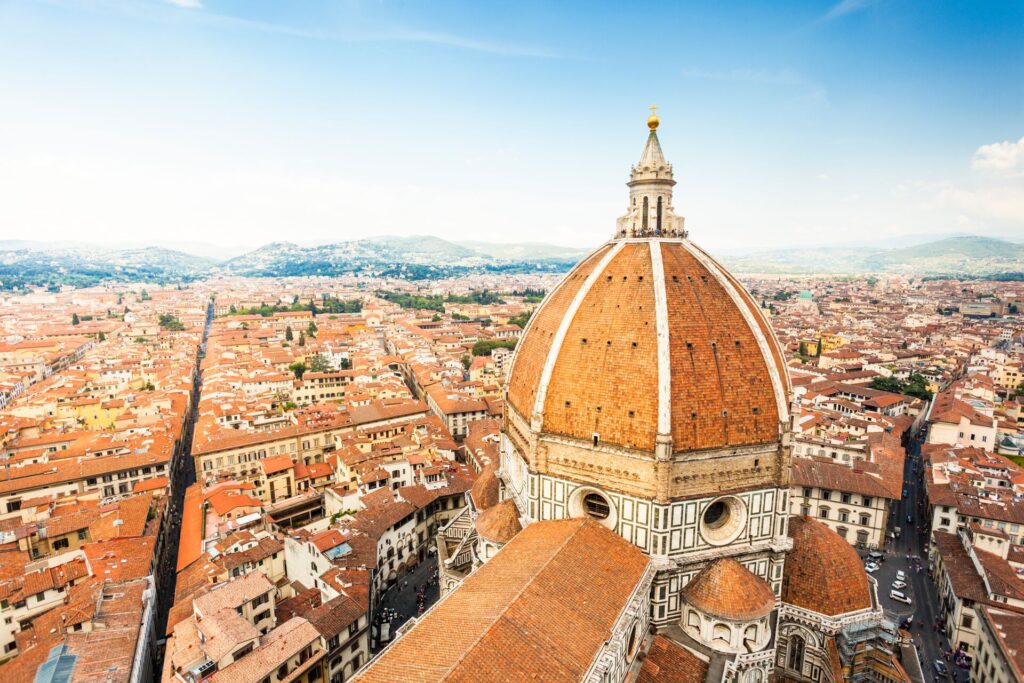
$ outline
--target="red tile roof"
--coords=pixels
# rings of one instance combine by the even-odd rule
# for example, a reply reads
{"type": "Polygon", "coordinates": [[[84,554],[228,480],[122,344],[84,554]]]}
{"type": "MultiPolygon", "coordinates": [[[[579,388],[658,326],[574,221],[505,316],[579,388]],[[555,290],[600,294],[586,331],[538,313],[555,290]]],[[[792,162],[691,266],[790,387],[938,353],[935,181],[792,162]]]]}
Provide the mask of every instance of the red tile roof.
{"type": "Polygon", "coordinates": [[[396,681],[460,681],[482,683],[507,681],[511,670],[522,680],[542,680],[548,683],[577,682],[583,677],[647,568],[650,559],[630,543],[591,519],[571,519],[533,523],[516,536],[500,553],[467,578],[463,585],[430,610],[414,628],[391,646],[355,680],[364,683],[392,683],[396,681]]]}

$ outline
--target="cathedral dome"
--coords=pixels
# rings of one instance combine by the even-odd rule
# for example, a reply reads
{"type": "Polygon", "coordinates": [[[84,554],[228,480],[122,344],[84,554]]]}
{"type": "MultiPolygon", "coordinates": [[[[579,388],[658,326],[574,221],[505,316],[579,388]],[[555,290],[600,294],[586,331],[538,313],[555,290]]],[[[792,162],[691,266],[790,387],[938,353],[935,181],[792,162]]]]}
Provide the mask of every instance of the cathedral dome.
{"type": "Polygon", "coordinates": [[[474,525],[479,535],[486,540],[501,544],[508,543],[522,528],[519,518],[519,514],[512,500],[507,500],[485,510],[475,521],[474,525]]]}
{"type": "Polygon", "coordinates": [[[829,616],[835,616],[870,608],[872,604],[870,585],[862,562],[855,549],[847,541],[823,524],[807,516],[790,518],[789,533],[793,540],[793,549],[787,556],[783,581],[782,598],[784,602],[829,616]]]}
{"type": "Polygon", "coordinates": [[[537,432],[589,441],[596,436],[603,443],[651,452],[657,440],[670,438],[673,452],[770,443],[780,438],[780,423],[787,421],[789,384],[784,357],[764,315],[740,283],[684,234],[675,236],[621,237],[610,241],[579,263],[549,295],[535,312],[518,346],[509,381],[507,405],[537,432]]]}
{"type": "Polygon", "coordinates": [[[482,469],[470,490],[470,495],[472,498],[475,508],[479,511],[487,510],[497,504],[500,499],[499,481],[495,474],[494,465],[488,464],[482,469]]]}
{"type": "Polygon", "coordinates": [[[682,595],[687,604],[708,616],[736,621],[749,621],[766,617],[775,608],[776,596],[767,584],[734,559],[723,558],[713,562],[700,571],[695,578],[684,587],[682,595]]]}

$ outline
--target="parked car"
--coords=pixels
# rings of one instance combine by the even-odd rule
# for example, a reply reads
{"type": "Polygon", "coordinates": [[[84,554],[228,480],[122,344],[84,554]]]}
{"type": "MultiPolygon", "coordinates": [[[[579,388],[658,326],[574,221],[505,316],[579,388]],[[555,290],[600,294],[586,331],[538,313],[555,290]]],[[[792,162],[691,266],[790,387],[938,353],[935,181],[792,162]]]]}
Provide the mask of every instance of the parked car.
{"type": "Polygon", "coordinates": [[[934,665],[935,670],[938,674],[943,676],[948,675],[948,668],[946,664],[943,660],[935,660],[934,665]]]}
{"type": "Polygon", "coordinates": [[[911,599],[903,593],[897,590],[892,590],[890,593],[890,597],[892,600],[906,604],[911,604],[911,599]]]}
{"type": "Polygon", "coordinates": [[[907,586],[906,582],[898,580],[892,583],[892,589],[899,590],[905,589],[907,586]]]}
{"type": "Polygon", "coordinates": [[[873,562],[870,562],[865,565],[865,571],[869,573],[875,572],[879,570],[879,565],[873,562]]]}
{"type": "Polygon", "coordinates": [[[908,524],[912,524],[912,515],[909,515],[908,513],[906,520],[908,524]]]}
{"type": "Polygon", "coordinates": [[[869,551],[869,558],[873,561],[877,563],[884,562],[885,556],[884,554],[878,551],[869,551]]]}
{"type": "Polygon", "coordinates": [[[896,580],[905,582],[907,577],[903,570],[897,570],[896,575],[896,580]]]}

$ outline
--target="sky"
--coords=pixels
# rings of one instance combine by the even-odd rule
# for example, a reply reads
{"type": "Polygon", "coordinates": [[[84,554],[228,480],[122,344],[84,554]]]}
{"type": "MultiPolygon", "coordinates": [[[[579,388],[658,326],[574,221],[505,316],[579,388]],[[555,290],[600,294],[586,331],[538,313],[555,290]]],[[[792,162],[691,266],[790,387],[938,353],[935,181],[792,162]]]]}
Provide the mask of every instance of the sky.
{"type": "Polygon", "coordinates": [[[628,171],[644,145],[649,104],[658,104],[661,143],[676,172],[675,205],[697,243],[719,250],[880,241],[906,235],[980,234],[1024,240],[1024,2],[873,0],[738,2],[409,2],[338,0],[0,0],[0,238],[111,243],[206,243],[223,247],[253,247],[279,240],[310,244],[384,235],[430,234],[453,240],[537,241],[581,247],[599,244],[614,234],[615,218],[626,211],[628,171]]]}

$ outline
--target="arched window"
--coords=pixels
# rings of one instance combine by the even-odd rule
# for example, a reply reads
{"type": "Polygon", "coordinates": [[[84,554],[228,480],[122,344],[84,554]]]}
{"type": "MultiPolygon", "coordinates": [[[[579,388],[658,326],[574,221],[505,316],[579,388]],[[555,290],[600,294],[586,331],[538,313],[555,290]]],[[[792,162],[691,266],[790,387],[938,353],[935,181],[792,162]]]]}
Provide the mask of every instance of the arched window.
{"type": "Polygon", "coordinates": [[[642,230],[645,234],[649,225],[649,198],[645,196],[643,200],[642,228],[642,230]]]}
{"type": "Polygon", "coordinates": [[[638,644],[638,624],[634,622],[630,630],[627,642],[626,656],[627,660],[632,659],[636,652],[638,644]]]}
{"type": "Polygon", "coordinates": [[[698,631],[699,633],[700,627],[700,617],[696,612],[691,610],[688,615],[688,626],[698,631]]]}
{"type": "Polygon", "coordinates": [[[803,667],[805,648],[805,642],[803,637],[794,634],[790,637],[788,645],[787,668],[797,672],[801,672],[803,667]]]}
{"type": "Polygon", "coordinates": [[[758,632],[758,628],[756,624],[752,624],[747,626],[744,633],[744,639],[748,644],[754,645],[757,641],[758,632]]]}
{"type": "Polygon", "coordinates": [[[656,227],[658,232],[660,233],[662,229],[663,198],[658,196],[657,204],[656,227]]]}
{"type": "Polygon", "coordinates": [[[712,635],[714,640],[718,640],[724,642],[725,644],[729,644],[731,639],[731,631],[727,625],[720,623],[716,623],[714,626],[712,635]]]}

